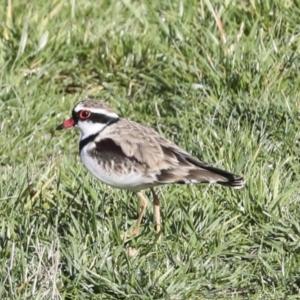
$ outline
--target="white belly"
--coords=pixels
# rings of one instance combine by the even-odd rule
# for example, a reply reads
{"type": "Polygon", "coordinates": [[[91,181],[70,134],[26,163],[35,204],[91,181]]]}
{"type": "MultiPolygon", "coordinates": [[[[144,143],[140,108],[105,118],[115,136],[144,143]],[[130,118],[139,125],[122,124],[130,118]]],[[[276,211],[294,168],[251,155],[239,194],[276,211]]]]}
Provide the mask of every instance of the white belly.
{"type": "Polygon", "coordinates": [[[85,167],[98,179],[102,182],[113,187],[135,191],[139,191],[143,189],[151,186],[151,178],[147,178],[141,174],[132,170],[125,170],[121,173],[115,172],[113,168],[107,170],[103,168],[98,164],[97,160],[93,158],[86,152],[87,146],[82,149],[80,155],[81,159],[85,167]]]}

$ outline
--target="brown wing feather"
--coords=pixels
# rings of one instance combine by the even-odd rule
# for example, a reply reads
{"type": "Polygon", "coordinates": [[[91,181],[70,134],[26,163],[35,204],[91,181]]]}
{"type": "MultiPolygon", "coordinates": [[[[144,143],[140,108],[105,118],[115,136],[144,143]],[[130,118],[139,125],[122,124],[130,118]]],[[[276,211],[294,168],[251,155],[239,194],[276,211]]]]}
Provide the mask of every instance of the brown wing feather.
{"type": "Polygon", "coordinates": [[[227,171],[217,168],[210,164],[205,163],[185,152],[171,147],[172,148],[163,148],[165,155],[168,156],[172,155],[172,156],[177,158],[178,164],[175,168],[163,169],[158,177],[157,175],[158,181],[167,183],[171,181],[179,183],[215,183],[235,188],[239,188],[243,187],[244,183],[243,177],[239,176],[227,171]]]}
{"type": "Polygon", "coordinates": [[[171,158],[166,157],[160,144],[161,142],[165,142],[168,140],[163,139],[157,132],[150,128],[134,122],[128,120],[122,119],[121,122],[116,123],[111,127],[107,127],[101,136],[101,138],[109,138],[113,140],[116,144],[116,145],[120,146],[124,154],[129,157],[134,157],[143,164],[154,171],[158,171],[161,169],[168,168],[169,165],[175,163],[176,165],[176,158],[173,162],[171,158]]]}
{"type": "Polygon", "coordinates": [[[164,138],[151,128],[142,125],[125,119],[120,119],[122,120],[112,126],[108,126],[101,134],[102,139],[106,138],[112,140],[119,150],[128,158],[132,158],[141,165],[146,173],[156,179],[154,184],[185,183],[215,183],[236,188],[241,188],[244,184],[243,178],[234,174],[200,161],[183,150],[170,141],[164,138]]]}

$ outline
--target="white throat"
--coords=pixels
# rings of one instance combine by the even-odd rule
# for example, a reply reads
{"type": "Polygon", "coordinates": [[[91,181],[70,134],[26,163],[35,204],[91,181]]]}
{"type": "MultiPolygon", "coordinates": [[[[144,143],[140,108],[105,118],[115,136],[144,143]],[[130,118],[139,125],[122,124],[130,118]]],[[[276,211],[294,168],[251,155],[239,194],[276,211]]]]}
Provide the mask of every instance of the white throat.
{"type": "Polygon", "coordinates": [[[88,121],[81,121],[79,120],[76,126],[80,131],[81,134],[80,139],[80,140],[84,140],[86,138],[90,136],[98,133],[104,129],[107,125],[108,124],[98,123],[94,123],[87,120],[88,121]]]}

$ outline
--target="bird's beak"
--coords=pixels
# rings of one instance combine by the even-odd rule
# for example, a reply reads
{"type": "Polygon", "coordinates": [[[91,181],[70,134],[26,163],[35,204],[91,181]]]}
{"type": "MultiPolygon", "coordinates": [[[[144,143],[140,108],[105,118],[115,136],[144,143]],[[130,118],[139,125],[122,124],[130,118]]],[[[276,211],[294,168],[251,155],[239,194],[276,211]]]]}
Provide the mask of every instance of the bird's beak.
{"type": "Polygon", "coordinates": [[[75,122],[73,118],[71,118],[67,120],[62,123],[61,125],[57,126],[56,130],[60,130],[68,128],[73,127],[75,126],[75,122]]]}

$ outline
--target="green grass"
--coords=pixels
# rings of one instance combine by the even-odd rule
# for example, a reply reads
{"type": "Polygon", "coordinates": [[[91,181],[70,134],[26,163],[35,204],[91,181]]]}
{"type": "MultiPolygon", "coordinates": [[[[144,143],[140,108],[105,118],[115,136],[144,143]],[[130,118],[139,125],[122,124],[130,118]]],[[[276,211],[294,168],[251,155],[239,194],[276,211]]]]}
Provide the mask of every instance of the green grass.
{"type": "Polygon", "coordinates": [[[299,75],[300,51],[299,1],[225,1],[211,0],[95,1],[84,0],[72,1],[7,1],[0,6],[0,170],[0,299],[296,299],[300,297],[300,232],[299,211],[300,193],[299,134],[300,79],[299,75]],[[122,116],[151,126],[200,159],[245,176],[248,187],[238,191],[205,185],[157,187],[162,203],[163,225],[163,240],[158,245],[153,224],[153,211],[150,204],[143,222],[141,235],[127,241],[121,232],[132,229],[140,206],[137,197],[129,192],[113,189],[98,182],[83,168],[78,156],[78,131],[55,132],[54,128],[69,116],[74,105],[88,95],[106,101],[122,116]]]}

